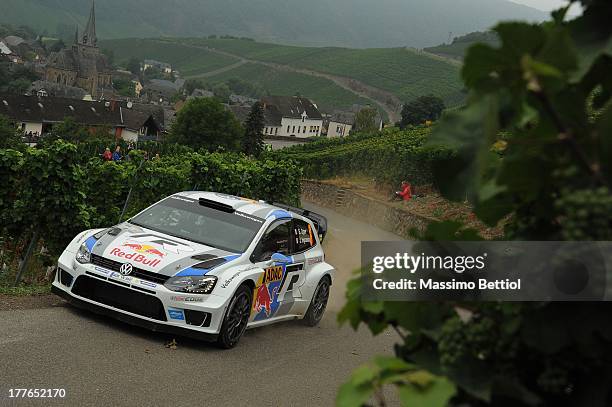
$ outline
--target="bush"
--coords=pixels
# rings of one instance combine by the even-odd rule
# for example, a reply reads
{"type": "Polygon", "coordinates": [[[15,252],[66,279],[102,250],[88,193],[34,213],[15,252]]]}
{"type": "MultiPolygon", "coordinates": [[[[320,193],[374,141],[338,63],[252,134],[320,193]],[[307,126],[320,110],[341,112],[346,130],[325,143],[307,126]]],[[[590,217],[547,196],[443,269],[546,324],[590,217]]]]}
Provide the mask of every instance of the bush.
{"type": "Polygon", "coordinates": [[[415,185],[429,184],[433,181],[432,174],[432,164],[453,155],[450,149],[438,148],[430,148],[423,146],[430,133],[430,129],[424,127],[411,130],[401,131],[396,128],[386,129],[381,132],[357,134],[342,138],[326,139],[269,153],[269,157],[279,160],[293,160],[299,162],[304,168],[304,176],[308,178],[323,179],[341,175],[351,175],[358,174],[373,177],[378,184],[394,185],[401,181],[406,180],[415,185]]]}
{"type": "Polygon", "coordinates": [[[164,197],[183,190],[206,190],[271,201],[280,201],[288,204],[299,205],[301,170],[294,162],[259,161],[237,153],[196,153],[192,151],[179,155],[166,155],[156,160],[143,161],[140,151],[134,151],[132,160],[124,162],[105,162],[95,157],[84,162],[75,145],[59,140],[51,143],[45,148],[28,148],[23,152],[8,149],[0,151],[0,232],[3,241],[29,239],[35,230],[52,254],[57,255],[78,232],[88,228],[108,227],[118,222],[130,188],[134,189],[124,218],[131,216],[164,197]]]}

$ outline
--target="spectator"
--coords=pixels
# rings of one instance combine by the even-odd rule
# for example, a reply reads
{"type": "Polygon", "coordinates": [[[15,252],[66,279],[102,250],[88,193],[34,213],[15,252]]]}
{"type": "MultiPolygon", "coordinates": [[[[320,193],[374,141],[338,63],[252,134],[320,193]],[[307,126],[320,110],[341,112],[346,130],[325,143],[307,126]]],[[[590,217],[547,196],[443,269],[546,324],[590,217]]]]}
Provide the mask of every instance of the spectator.
{"type": "Polygon", "coordinates": [[[115,151],[112,156],[112,160],[116,162],[122,160],[121,147],[119,146],[117,146],[115,151]]]}
{"type": "Polygon", "coordinates": [[[153,156],[152,160],[159,160],[160,158],[160,157],[159,153],[156,153],[154,157],[153,156]]]}
{"type": "Polygon", "coordinates": [[[402,181],[401,186],[401,191],[396,191],[390,200],[390,201],[397,200],[409,201],[412,197],[411,189],[411,185],[406,181],[402,181]]]}
{"type": "Polygon", "coordinates": [[[107,147],[102,155],[103,160],[106,161],[110,161],[113,159],[113,155],[110,150],[111,149],[107,147]]]}

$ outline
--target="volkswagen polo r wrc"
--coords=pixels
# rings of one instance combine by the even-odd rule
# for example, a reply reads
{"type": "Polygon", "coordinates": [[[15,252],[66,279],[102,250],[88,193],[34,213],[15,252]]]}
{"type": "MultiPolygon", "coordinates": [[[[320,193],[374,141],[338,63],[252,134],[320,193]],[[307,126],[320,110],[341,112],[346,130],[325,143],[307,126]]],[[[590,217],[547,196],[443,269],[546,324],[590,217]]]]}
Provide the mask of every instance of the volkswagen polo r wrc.
{"type": "Polygon", "coordinates": [[[52,291],[74,305],[152,330],[215,341],[222,347],[230,348],[236,345],[246,329],[289,319],[302,319],[309,326],[317,325],[324,313],[334,275],[334,268],[326,262],[321,243],[327,228],[327,221],[323,216],[301,209],[210,192],[182,192],[163,199],[125,222],[107,229],[88,230],[75,237],[59,258],[52,291]]]}

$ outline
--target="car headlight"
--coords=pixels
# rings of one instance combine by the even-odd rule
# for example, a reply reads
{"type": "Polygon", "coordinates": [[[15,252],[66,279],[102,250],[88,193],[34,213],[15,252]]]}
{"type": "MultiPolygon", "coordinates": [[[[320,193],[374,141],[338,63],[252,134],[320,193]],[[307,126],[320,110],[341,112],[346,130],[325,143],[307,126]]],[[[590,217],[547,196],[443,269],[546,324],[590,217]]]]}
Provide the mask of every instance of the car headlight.
{"type": "Polygon", "coordinates": [[[85,243],[83,243],[78,250],[76,254],[76,259],[79,263],[83,264],[90,263],[91,258],[91,254],[85,243]]]}
{"type": "Polygon", "coordinates": [[[215,286],[218,278],[214,276],[178,276],[176,277],[172,277],[166,281],[164,285],[166,288],[172,291],[197,294],[210,294],[215,286]]]}

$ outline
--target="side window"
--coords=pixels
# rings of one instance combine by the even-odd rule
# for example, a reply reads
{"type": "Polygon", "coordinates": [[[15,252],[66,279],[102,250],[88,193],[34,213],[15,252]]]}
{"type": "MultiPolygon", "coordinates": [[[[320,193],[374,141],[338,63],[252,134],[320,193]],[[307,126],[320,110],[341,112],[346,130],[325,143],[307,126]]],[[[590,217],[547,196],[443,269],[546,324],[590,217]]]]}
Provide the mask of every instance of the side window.
{"type": "Polygon", "coordinates": [[[314,246],[316,243],[315,236],[314,238],[315,233],[312,228],[308,223],[301,220],[295,219],[293,223],[292,233],[293,247],[293,252],[296,253],[304,252],[314,246]]]}
{"type": "Polygon", "coordinates": [[[285,255],[289,255],[289,240],[291,223],[291,219],[283,219],[273,223],[262,237],[260,241],[257,245],[251,257],[251,261],[255,263],[269,260],[274,253],[280,253],[285,255]]]}

